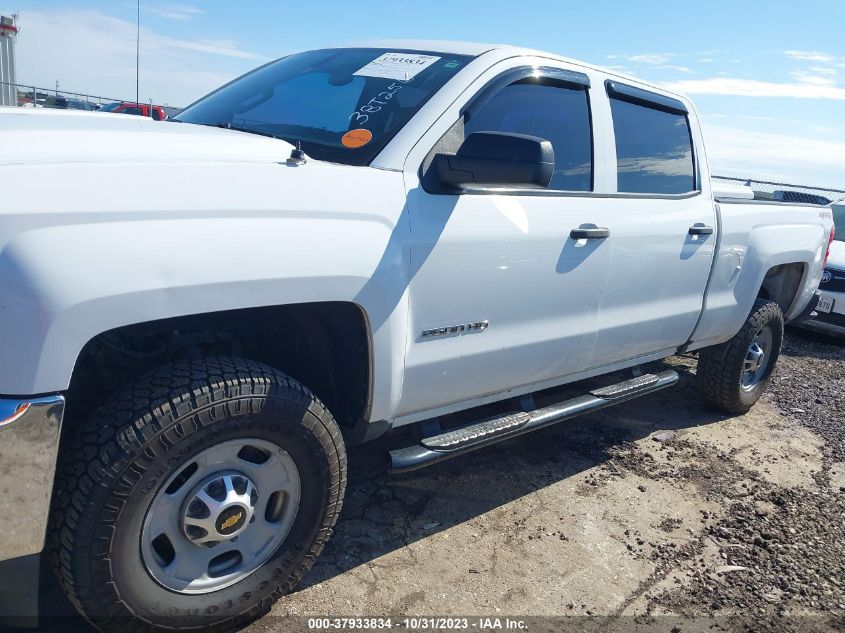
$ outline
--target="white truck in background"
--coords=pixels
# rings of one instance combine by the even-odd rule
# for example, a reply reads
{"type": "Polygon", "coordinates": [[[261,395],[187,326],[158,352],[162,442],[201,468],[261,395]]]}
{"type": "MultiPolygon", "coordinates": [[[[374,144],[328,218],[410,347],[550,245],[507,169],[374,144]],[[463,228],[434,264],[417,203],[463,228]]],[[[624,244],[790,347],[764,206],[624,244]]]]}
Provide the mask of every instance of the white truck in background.
{"type": "Polygon", "coordinates": [[[0,596],[7,617],[35,608],[38,560],[44,546],[63,589],[80,612],[102,630],[211,628],[223,630],[259,616],[303,577],[323,548],[340,513],[346,482],[345,442],[368,441],[396,427],[428,421],[429,436],[391,455],[395,471],[411,470],[669,386],[679,379],[674,371],[629,371],[680,352],[699,352],[698,376],[707,403],[741,414],[759,398],[778,357],[784,324],[812,311],[833,228],[830,207],[755,201],[749,189],[712,186],[700,124],[691,101],[650,84],[554,55],[512,47],[440,42],[392,42],[368,46],[310,51],[269,63],[203,98],[168,122],[100,113],[0,109],[0,175],[6,186],[0,205],[0,596]],[[597,377],[575,397],[539,405],[532,393],[597,377]],[[493,403],[472,423],[453,426],[450,415],[493,403]]]}
{"type": "Polygon", "coordinates": [[[810,318],[801,321],[801,327],[840,337],[845,337],[845,200],[831,205],[834,220],[835,232],[834,240],[831,244],[826,266],[822,274],[819,289],[819,301],[810,318]]]}

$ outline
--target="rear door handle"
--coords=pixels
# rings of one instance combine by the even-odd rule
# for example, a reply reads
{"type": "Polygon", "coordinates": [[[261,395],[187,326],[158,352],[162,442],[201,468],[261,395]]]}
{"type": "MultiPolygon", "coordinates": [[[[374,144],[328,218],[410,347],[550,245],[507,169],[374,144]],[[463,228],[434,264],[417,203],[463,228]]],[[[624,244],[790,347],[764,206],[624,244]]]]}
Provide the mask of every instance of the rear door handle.
{"type": "Polygon", "coordinates": [[[600,227],[594,228],[582,228],[572,229],[570,233],[570,237],[575,240],[584,239],[601,239],[609,237],[610,233],[608,228],[600,227]]]}
{"type": "Polygon", "coordinates": [[[714,230],[712,227],[701,224],[695,224],[689,228],[688,235],[709,235],[713,234],[714,230]]]}

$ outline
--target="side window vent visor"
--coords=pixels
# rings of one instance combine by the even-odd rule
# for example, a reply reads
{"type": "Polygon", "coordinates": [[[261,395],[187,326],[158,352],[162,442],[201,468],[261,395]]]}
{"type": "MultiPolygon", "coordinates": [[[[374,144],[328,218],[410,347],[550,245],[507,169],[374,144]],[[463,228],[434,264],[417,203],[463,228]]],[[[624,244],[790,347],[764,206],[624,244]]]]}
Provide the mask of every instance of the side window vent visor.
{"type": "Polygon", "coordinates": [[[479,90],[474,98],[470,100],[461,108],[460,113],[468,121],[473,111],[477,111],[502,88],[517,83],[536,83],[578,90],[587,90],[592,86],[588,75],[575,71],[550,67],[522,66],[503,73],[490,81],[479,90]]]}
{"type": "Polygon", "coordinates": [[[671,113],[684,115],[688,114],[688,110],[684,103],[679,100],[642,89],[613,81],[607,80],[605,84],[608,97],[635,104],[671,113]]]}

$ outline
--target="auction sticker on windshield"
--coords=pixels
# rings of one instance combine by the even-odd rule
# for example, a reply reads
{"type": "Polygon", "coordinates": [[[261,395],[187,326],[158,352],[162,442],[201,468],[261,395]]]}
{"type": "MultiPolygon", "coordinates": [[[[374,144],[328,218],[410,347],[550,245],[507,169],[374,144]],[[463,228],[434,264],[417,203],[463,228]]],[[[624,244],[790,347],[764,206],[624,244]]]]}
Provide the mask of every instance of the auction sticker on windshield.
{"type": "Polygon", "coordinates": [[[341,137],[341,142],[345,147],[352,148],[362,147],[371,141],[373,136],[369,130],[362,128],[354,129],[347,132],[341,137]]]}
{"type": "Polygon", "coordinates": [[[422,71],[440,59],[440,57],[420,54],[394,53],[384,53],[354,73],[355,76],[376,77],[404,81],[409,81],[422,71]]]}

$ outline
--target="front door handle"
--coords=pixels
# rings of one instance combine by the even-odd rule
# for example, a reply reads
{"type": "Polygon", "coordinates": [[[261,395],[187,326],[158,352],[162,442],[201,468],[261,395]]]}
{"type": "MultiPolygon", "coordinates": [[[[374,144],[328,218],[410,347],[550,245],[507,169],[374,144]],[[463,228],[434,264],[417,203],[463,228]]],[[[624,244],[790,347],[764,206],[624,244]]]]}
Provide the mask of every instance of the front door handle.
{"type": "Polygon", "coordinates": [[[570,237],[575,240],[586,239],[601,239],[609,237],[610,233],[608,228],[600,227],[594,228],[582,228],[572,229],[570,233],[570,237]]]}
{"type": "Polygon", "coordinates": [[[689,228],[688,235],[709,235],[713,234],[714,230],[712,227],[701,224],[695,224],[689,228]]]}

